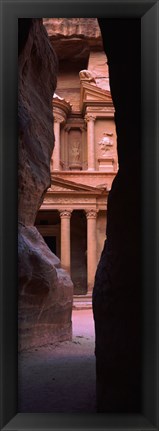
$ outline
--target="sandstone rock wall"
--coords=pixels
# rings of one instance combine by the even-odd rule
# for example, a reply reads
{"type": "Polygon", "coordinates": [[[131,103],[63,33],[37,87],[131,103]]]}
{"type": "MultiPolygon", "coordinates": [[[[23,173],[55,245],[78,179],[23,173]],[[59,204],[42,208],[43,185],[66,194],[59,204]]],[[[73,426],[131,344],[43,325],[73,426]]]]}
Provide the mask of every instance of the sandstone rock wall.
{"type": "Polygon", "coordinates": [[[19,62],[18,71],[19,75],[18,94],[19,153],[18,174],[18,210],[19,232],[18,262],[19,278],[19,348],[23,349],[55,341],[57,339],[69,339],[71,335],[71,318],[73,286],[69,275],[60,268],[60,262],[50,251],[34,225],[37,212],[43,200],[44,195],[50,184],[50,161],[54,143],[52,105],[52,98],[56,86],[57,66],[57,58],[50,43],[41,19],[19,19],[19,62]]]}
{"type": "Polygon", "coordinates": [[[18,100],[19,139],[19,153],[18,176],[19,183],[18,198],[18,218],[21,223],[28,225],[34,224],[36,214],[42,202],[43,196],[50,184],[50,176],[49,165],[54,143],[53,128],[52,105],[52,98],[56,86],[57,64],[57,59],[52,47],[48,39],[47,34],[41,20],[32,20],[32,24],[30,28],[25,46],[19,55],[19,66],[18,71],[19,75],[18,86],[18,91],[19,95],[18,100]]]}
{"type": "Polygon", "coordinates": [[[96,274],[93,296],[93,306],[95,322],[96,342],[97,406],[99,412],[125,413],[140,412],[141,406],[141,348],[142,344],[141,331],[141,238],[141,167],[140,104],[140,22],[132,20],[108,19],[99,19],[106,53],[108,60],[111,91],[116,112],[115,117],[116,122],[119,169],[108,198],[107,215],[107,237],[96,274]]]}
{"type": "Polygon", "coordinates": [[[50,40],[53,45],[55,50],[58,54],[58,58],[61,59],[77,57],[82,59],[86,57],[89,51],[94,48],[102,49],[103,46],[101,34],[97,19],[95,18],[44,18],[43,22],[49,36],[50,40]]]}

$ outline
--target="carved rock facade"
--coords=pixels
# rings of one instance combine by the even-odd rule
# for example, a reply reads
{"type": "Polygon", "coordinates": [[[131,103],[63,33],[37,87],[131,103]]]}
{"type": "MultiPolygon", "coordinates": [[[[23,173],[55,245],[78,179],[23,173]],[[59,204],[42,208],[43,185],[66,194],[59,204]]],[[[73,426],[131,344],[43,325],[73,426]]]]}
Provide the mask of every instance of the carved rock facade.
{"type": "Polygon", "coordinates": [[[106,214],[106,207],[108,192],[118,168],[117,164],[116,135],[114,119],[114,109],[108,79],[108,70],[105,53],[102,47],[102,39],[97,19],[93,18],[89,19],[85,18],[73,19],[48,18],[43,20],[52,45],[55,49],[59,59],[59,71],[57,77],[57,88],[52,101],[54,120],[55,147],[51,159],[51,186],[46,194],[42,205],[36,219],[36,225],[51,249],[55,251],[61,261],[61,265],[70,272],[74,285],[74,295],[85,295],[84,301],[91,299],[95,273],[105,238],[106,214]],[[106,152],[99,142],[106,138],[106,152]],[[79,50],[81,42],[85,49],[79,50]]]}

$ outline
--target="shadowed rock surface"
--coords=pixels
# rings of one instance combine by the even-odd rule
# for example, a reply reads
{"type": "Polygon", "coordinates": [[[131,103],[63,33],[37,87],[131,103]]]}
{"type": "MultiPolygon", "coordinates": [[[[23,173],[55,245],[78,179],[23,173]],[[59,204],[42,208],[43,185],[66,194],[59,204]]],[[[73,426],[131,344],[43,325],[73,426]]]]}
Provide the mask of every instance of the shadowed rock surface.
{"type": "Polygon", "coordinates": [[[58,339],[71,339],[71,318],[73,287],[70,277],[65,271],[60,268],[60,263],[57,257],[52,254],[34,225],[37,212],[41,205],[45,193],[50,184],[50,161],[54,143],[52,105],[52,99],[56,85],[57,65],[57,59],[49,40],[41,19],[19,19],[19,69],[18,106],[19,142],[18,189],[19,247],[18,252],[19,286],[19,348],[22,349],[47,343],[58,339]]]}
{"type": "MultiPolygon", "coordinates": [[[[30,225],[34,224],[36,214],[43,200],[43,196],[50,184],[50,160],[54,144],[53,127],[52,102],[53,95],[56,85],[57,63],[56,56],[50,44],[44,27],[41,20],[32,20],[28,34],[27,40],[19,55],[19,80],[18,84],[19,88],[18,107],[19,133],[19,165],[18,178],[19,182],[18,201],[18,215],[19,221],[26,225],[30,225]]],[[[19,40],[23,39],[21,35],[23,32],[23,24],[19,36],[19,40]]]]}
{"type": "Polygon", "coordinates": [[[116,113],[115,117],[118,140],[117,140],[119,164],[119,171],[114,181],[108,198],[107,217],[107,238],[97,270],[93,295],[93,306],[95,322],[96,340],[97,403],[98,412],[139,412],[141,407],[141,325],[140,321],[141,311],[141,240],[140,207],[141,198],[140,189],[141,182],[140,173],[141,168],[140,159],[140,48],[140,22],[136,20],[99,19],[105,51],[108,59],[111,91],[116,113]]]}
{"type": "Polygon", "coordinates": [[[87,58],[90,51],[90,47],[97,49],[97,46],[102,49],[102,38],[97,19],[95,18],[87,18],[87,20],[84,18],[44,18],[43,21],[51,42],[60,60],[69,59],[71,58],[71,60],[83,59],[87,58]]]}

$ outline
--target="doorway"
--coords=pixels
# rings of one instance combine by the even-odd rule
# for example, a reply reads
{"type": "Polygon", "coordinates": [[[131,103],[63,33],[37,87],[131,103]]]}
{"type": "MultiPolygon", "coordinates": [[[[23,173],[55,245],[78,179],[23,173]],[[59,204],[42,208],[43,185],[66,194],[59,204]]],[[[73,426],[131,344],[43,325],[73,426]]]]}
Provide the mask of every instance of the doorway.
{"type": "Polygon", "coordinates": [[[52,253],[56,254],[57,253],[56,240],[56,236],[50,236],[46,235],[48,236],[44,236],[44,239],[46,243],[52,252],[52,253]]]}

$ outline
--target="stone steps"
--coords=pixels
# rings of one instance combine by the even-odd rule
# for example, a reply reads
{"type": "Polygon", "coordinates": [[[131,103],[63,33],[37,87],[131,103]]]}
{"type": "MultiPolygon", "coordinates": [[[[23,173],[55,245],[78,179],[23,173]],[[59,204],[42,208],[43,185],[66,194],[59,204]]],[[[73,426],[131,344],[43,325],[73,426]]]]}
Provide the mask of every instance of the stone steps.
{"type": "Polygon", "coordinates": [[[92,295],[90,294],[86,294],[88,295],[74,295],[73,300],[73,310],[91,309],[92,309],[92,295]]]}

